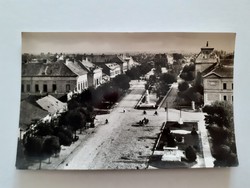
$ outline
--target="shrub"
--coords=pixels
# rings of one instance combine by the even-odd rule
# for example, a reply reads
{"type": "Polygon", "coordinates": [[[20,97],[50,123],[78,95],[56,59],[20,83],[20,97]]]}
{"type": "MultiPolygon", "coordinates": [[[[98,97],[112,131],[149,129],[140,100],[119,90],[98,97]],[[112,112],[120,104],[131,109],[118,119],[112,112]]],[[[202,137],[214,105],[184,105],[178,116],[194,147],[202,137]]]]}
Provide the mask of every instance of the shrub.
{"type": "Polygon", "coordinates": [[[197,158],[195,149],[191,146],[188,146],[185,150],[185,154],[188,161],[193,162],[197,159],[195,158],[197,158]]]}
{"type": "Polygon", "coordinates": [[[176,137],[176,141],[178,142],[182,142],[183,141],[183,137],[179,135],[177,136],[176,137]]]}

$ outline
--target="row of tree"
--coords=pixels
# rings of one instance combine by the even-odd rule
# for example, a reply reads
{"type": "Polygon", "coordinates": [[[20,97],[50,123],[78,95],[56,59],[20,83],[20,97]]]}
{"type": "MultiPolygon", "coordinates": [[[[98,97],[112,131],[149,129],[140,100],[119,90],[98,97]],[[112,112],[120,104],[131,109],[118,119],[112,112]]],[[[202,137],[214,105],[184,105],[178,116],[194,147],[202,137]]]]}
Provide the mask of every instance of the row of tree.
{"type": "Polygon", "coordinates": [[[207,105],[203,108],[203,112],[207,113],[207,115],[205,115],[205,121],[207,125],[207,129],[211,137],[212,145],[212,154],[215,159],[216,159],[215,164],[215,166],[236,166],[238,163],[236,152],[235,137],[234,131],[233,116],[233,109],[232,105],[228,103],[223,101],[221,102],[218,101],[211,104],[212,105],[207,105]]]}

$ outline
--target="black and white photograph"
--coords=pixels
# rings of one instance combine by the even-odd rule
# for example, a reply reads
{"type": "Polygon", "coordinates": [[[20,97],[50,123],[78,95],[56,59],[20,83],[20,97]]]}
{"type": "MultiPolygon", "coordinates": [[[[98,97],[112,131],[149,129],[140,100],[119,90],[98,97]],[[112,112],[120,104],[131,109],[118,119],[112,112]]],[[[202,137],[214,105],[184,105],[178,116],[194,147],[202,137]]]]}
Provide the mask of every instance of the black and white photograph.
{"type": "Polygon", "coordinates": [[[20,56],[21,61],[20,114],[18,129],[16,165],[16,169],[39,170],[83,170],[160,169],[236,167],[239,163],[237,155],[233,108],[234,96],[234,59],[236,33],[170,32],[22,32],[22,48],[20,56]]]}

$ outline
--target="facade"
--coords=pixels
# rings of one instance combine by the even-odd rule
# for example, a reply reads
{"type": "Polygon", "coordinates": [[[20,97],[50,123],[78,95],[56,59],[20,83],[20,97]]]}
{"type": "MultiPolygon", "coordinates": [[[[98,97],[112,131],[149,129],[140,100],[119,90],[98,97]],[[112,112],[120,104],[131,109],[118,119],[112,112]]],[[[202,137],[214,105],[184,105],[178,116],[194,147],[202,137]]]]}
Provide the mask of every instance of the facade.
{"type": "Polygon", "coordinates": [[[233,102],[233,66],[227,66],[223,65],[219,64],[221,65],[216,66],[212,71],[203,76],[204,96],[204,104],[210,104],[215,101],[227,101],[232,104],[233,102]]]}
{"type": "Polygon", "coordinates": [[[22,82],[21,87],[22,99],[29,95],[33,95],[50,94],[56,96],[60,96],[65,94],[70,91],[79,91],[84,88],[84,84],[87,80],[87,72],[83,71],[77,72],[72,68],[76,67],[70,63],[67,64],[63,61],[57,61],[59,62],[47,63],[27,63],[22,65],[22,82]],[[83,85],[81,88],[81,83],[83,85]]]}
{"type": "Polygon", "coordinates": [[[97,66],[88,60],[88,58],[83,59],[81,62],[80,62],[84,69],[88,72],[87,77],[88,81],[88,85],[89,87],[93,87],[95,88],[101,85],[102,83],[102,68],[98,66],[97,66]]]}
{"type": "Polygon", "coordinates": [[[97,65],[100,66],[102,68],[102,72],[106,75],[111,79],[115,77],[120,74],[121,74],[121,69],[120,65],[116,64],[118,63],[112,62],[110,63],[101,63],[97,65]]]}
{"type": "Polygon", "coordinates": [[[112,61],[113,62],[117,63],[120,67],[121,73],[126,73],[127,71],[128,69],[129,71],[129,62],[124,59],[123,60],[123,56],[117,56],[113,58],[112,61]]]}
{"type": "Polygon", "coordinates": [[[75,91],[79,93],[83,91],[83,90],[88,88],[88,79],[87,74],[88,72],[82,68],[81,64],[79,62],[75,61],[71,61],[67,59],[65,64],[73,73],[77,75],[76,82],[76,86],[75,91]]]}

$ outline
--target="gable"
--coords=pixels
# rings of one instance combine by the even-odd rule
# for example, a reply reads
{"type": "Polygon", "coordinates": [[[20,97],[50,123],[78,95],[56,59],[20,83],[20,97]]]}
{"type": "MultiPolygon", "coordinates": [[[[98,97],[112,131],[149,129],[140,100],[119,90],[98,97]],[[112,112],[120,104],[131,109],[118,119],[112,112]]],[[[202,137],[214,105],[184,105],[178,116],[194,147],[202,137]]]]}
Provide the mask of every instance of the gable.
{"type": "Polygon", "coordinates": [[[221,76],[213,72],[211,72],[203,76],[203,78],[209,78],[207,79],[212,78],[218,78],[216,79],[221,78],[221,76]]]}

